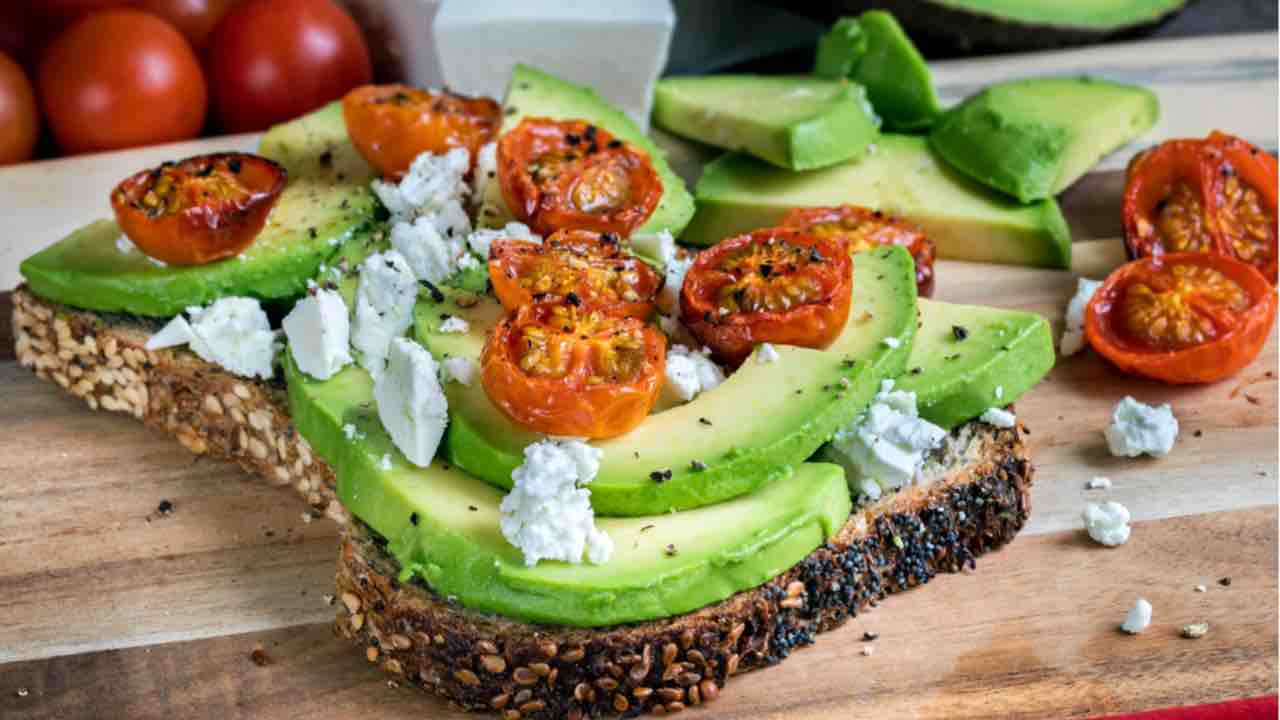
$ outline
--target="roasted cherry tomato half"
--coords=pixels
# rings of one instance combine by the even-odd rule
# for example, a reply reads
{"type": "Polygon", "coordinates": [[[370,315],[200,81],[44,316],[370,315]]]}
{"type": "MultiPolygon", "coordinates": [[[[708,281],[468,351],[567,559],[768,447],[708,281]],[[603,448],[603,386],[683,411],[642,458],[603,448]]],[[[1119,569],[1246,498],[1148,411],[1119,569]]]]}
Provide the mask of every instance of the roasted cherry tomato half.
{"type": "Polygon", "coordinates": [[[931,297],[934,285],[934,263],[936,252],[933,242],[927,239],[920,229],[898,218],[860,206],[843,205],[835,207],[796,208],[785,215],[779,225],[802,229],[820,237],[832,237],[847,244],[850,255],[884,245],[901,245],[909,251],[915,263],[918,296],[931,297]]]}
{"type": "Polygon", "coordinates": [[[1086,310],[1086,335],[1090,345],[1124,372],[1177,384],[1213,382],[1233,374],[1249,364],[1260,352],[1275,321],[1277,302],[1275,290],[1256,268],[1233,258],[1215,253],[1185,252],[1137,259],[1113,271],[1094,295],[1086,310]]]}
{"type": "Polygon", "coordinates": [[[505,201],[516,217],[544,236],[559,229],[574,228],[617,233],[626,238],[654,212],[663,192],[662,183],[647,154],[615,138],[606,131],[580,120],[558,121],[545,118],[525,118],[516,128],[503,135],[498,144],[499,181],[505,201]]]}
{"type": "Polygon", "coordinates": [[[739,365],[757,344],[765,342],[819,348],[829,345],[842,331],[849,313],[852,287],[852,260],[843,242],[832,237],[825,238],[794,228],[766,228],[728,239],[699,253],[687,273],[681,292],[681,312],[684,323],[724,364],[739,365]]]}
{"type": "Polygon", "coordinates": [[[1257,267],[1274,285],[1277,281],[1277,159],[1238,138],[1216,132],[1204,140],[1182,139],[1168,141],[1136,157],[1128,167],[1123,209],[1127,250],[1132,258],[1186,251],[1212,252],[1231,256],[1257,267]]]}
{"type": "Polygon", "coordinates": [[[489,275],[494,291],[506,309],[512,310],[529,303],[567,303],[617,316],[646,317],[652,313],[660,281],[656,273],[645,262],[622,251],[619,237],[610,233],[601,234],[585,230],[562,230],[554,233],[541,244],[517,240],[496,240],[490,246],[489,275]]]}
{"type": "Polygon", "coordinates": [[[465,148],[470,152],[473,164],[481,147],[492,140],[500,124],[501,110],[497,103],[487,98],[474,98],[447,92],[437,93],[397,84],[361,86],[350,91],[343,99],[343,116],[353,143],[366,160],[385,176],[398,179],[406,172],[414,159],[423,152],[442,153],[454,148],[465,148]]]}
{"type": "Polygon", "coordinates": [[[120,228],[141,251],[151,257],[173,265],[198,265],[237,255],[252,243],[263,227],[287,180],[286,170],[272,160],[246,153],[219,153],[193,157],[139,172],[121,182],[111,193],[111,204],[120,228]]]}
{"type": "Polygon", "coordinates": [[[645,420],[656,401],[664,378],[666,342],[660,331],[636,318],[621,318],[569,304],[526,304],[502,320],[491,333],[482,352],[482,384],[491,401],[512,420],[537,432],[560,436],[607,438],[623,434],[645,420]]]}

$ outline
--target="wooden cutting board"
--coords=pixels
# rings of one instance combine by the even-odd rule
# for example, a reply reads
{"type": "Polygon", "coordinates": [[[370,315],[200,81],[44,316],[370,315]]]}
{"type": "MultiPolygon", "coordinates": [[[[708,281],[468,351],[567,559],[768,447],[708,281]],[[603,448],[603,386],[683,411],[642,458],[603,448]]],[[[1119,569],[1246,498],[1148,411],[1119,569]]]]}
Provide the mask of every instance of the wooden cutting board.
{"type": "MultiPolygon", "coordinates": [[[[1017,404],[1028,427],[1037,471],[1031,523],[1013,544],[979,562],[977,571],[947,576],[883,603],[774,668],[735,679],[718,702],[694,716],[740,718],[847,718],[856,713],[922,718],[1065,718],[1269,694],[1277,690],[1277,344],[1274,334],[1259,360],[1234,378],[1205,388],[1174,388],[1122,377],[1089,351],[1060,363],[1045,381],[1017,404]],[[1101,433],[1114,403],[1127,393],[1147,402],[1171,402],[1183,430],[1174,452],[1163,460],[1121,460],[1108,455],[1101,433]],[[1132,539],[1118,550],[1096,546],[1079,528],[1084,502],[1105,497],[1127,504],[1135,519],[1132,539]],[[1116,629],[1138,595],[1155,606],[1152,628],[1135,638],[1116,629]],[[1209,635],[1195,641],[1178,637],[1181,625],[1208,621],[1209,635]],[[1111,492],[1086,491],[1084,484],[1097,474],[1113,478],[1111,492]],[[880,633],[875,643],[862,642],[865,631],[880,633]]],[[[336,529],[327,519],[312,520],[294,495],[267,487],[223,462],[195,459],[170,439],[116,414],[97,413],[13,363],[10,342],[0,355],[0,718],[247,718],[464,717],[415,691],[388,687],[386,677],[330,632],[336,529]],[[264,667],[250,659],[257,648],[270,660],[264,667]],[[156,512],[163,499],[175,508],[168,516],[156,512]]],[[[943,86],[1008,74],[1085,66],[1133,69],[1136,59],[1151,65],[1167,118],[1156,138],[1222,126],[1275,148],[1276,35],[1161,43],[939,66],[943,86]],[[1170,69],[1184,60],[1205,71],[1191,79],[1170,69]],[[1199,113],[1196,125],[1171,107],[1199,113]],[[1227,78],[1244,66],[1253,79],[1227,78]]],[[[1059,323],[1077,273],[1098,278],[1122,259],[1120,243],[1112,239],[1077,243],[1075,273],[941,261],[937,292],[939,299],[1031,309],[1059,323]]],[[[0,194],[6,205],[25,202],[13,187],[82,187],[91,167],[103,196],[110,179],[151,161],[129,153],[0,171],[0,194]]],[[[1068,193],[1063,202],[1079,238],[1107,237],[1117,226],[1120,156],[1068,193]]],[[[7,226],[14,239],[99,211],[95,196],[52,217],[13,213],[7,226]]],[[[224,145],[215,139],[191,149],[224,145]]]]}

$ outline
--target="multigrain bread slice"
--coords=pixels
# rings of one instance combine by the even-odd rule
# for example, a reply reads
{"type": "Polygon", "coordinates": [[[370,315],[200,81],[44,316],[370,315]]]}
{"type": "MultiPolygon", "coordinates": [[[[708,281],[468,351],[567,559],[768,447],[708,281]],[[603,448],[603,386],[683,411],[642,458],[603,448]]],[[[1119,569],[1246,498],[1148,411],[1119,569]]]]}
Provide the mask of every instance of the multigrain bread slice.
{"type": "Polygon", "coordinates": [[[341,604],[334,627],[391,675],[442,697],[460,708],[501,713],[507,720],[671,713],[716,699],[732,675],[780,662],[797,649],[814,642],[817,633],[832,629],[891,594],[924,584],[938,574],[974,566],[975,558],[1010,541],[1028,520],[1033,469],[1019,428],[999,429],[975,421],[952,433],[947,449],[934,458],[934,476],[928,484],[911,487],[856,509],[835,537],[784,574],[763,585],[694,612],[664,620],[589,629],[530,624],[462,608],[415,582],[399,582],[397,562],[386,552],[385,542],[357,520],[344,528],[336,580],[341,604]]]}
{"type": "Polygon", "coordinates": [[[18,362],[84,400],[90,408],[125,413],[176,437],[182,445],[195,454],[229,459],[272,484],[294,487],[311,509],[342,519],[341,506],[334,501],[335,478],[329,466],[318,458],[290,420],[284,380],[261,381],[238,377],[184,349],[145,350],[146,339],[163,325],[162,321],[142,317],[83,311],[49,302],[20,287],[12,293],[15,346],[18,362]]]}

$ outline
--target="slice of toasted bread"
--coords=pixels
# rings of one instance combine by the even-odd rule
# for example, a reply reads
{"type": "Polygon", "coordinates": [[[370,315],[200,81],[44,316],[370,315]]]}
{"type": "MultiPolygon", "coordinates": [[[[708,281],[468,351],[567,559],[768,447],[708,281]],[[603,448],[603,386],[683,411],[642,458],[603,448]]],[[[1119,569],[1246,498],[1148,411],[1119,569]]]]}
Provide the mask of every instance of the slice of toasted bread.
{"type": "Polygon", "coordinates": [[[288,413],[287,393],[283,380],[265,381],[240,378],[184,349],[145,350],[145,340],[164,323],[153,319],[78,310],[40,299],[23,287],[12,292],[15,346],[18,361],[42,378],[54,381],[93,408],[126,413],[173,436],[193,453],[226,458],[275,485],[292,485],[312,508],[341,518],[340,507],[334,500],[335,479],[329,466],[313,454],[307,442],[294,428],[288,413]]]}
{"type": "Polygon", "coordinates": [[[385,549],[385,543],[360,522],[349,523],[342,538],[337,575],[340,602],[336,630],[359,645],[368,659],[396,677],[436,694],[465,709],[499,711],[508,718],[572,718],[611,714],[668,713],[715,699],[733,674],[774,664],[887,595],[921,585],[942,572],[956,572],[974,564],[975,558],[1011,540],[1028,519],[1033,469],[1018,428],[999,429],[973,421],[951,434],[947,448],[934,458],[931,482],[907,488],[856,510],[836,536],[790,570],[763,585],[694,612],[664,620],[589,629],[530,624],[465,609],[416,582],[398,582],[399,567],[385,549]]]}

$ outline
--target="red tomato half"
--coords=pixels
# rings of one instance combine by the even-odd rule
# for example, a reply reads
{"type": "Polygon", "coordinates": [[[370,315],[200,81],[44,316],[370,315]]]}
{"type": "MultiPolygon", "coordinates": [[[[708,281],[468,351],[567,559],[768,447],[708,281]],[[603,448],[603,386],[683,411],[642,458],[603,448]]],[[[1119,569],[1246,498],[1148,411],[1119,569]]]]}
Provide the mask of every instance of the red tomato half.
{"type": "Polygon", "coordinates": [[[878,211],[851,205],[833,207],[796,208],[786,214],[779,224],[788,227],[796,227],[822,237],[833,237],[847,244],[848,251],[852,254],[884,245],[900,245],[908,249],[914,259],[918,294],[925,297],[931,296],[934,285],[934,261],[936,253],[934,244],[928,240],[920,229],[902,220],[878,211]]]}
{"type": "Polygon", "coordinates": [[[460,147],[469,150],[473,166],[480,148],[493,138],[500,123],[501,107],[489,98],[472,98],[447,92],[435,93],[402,85],[359,86],[343,98],[344,119],[353,143],[367,161],[385,176],[397,178],[405,173],[414,159],[423,152],[441,153],[460,147]]]}

